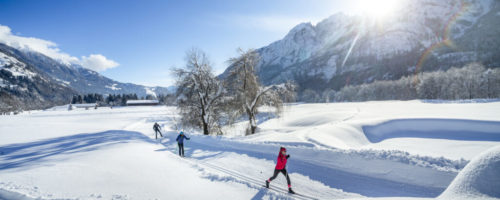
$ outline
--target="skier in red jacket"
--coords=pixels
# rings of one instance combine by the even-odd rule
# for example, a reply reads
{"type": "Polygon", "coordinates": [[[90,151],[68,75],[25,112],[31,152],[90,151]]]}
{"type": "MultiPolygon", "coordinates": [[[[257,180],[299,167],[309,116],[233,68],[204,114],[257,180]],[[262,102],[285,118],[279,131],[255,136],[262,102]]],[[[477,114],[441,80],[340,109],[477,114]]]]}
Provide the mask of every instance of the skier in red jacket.
{"type": "Polygon", "coordinates": [[[280,151],[277,159],[277,163],[274,172],[273,176],[267,180],[266,181],[266,188],[269,188],[269,184],[272,180],[276,178],[279,173],[279,172],[283,173],[286,178],[288,186],[289,193],[295,194],[291,187],[291,182],[288,174],[286,170],[286,167],[287,159],[291,156],[286,154],[286,148],[282,147],[281,146],[280,151]]]}

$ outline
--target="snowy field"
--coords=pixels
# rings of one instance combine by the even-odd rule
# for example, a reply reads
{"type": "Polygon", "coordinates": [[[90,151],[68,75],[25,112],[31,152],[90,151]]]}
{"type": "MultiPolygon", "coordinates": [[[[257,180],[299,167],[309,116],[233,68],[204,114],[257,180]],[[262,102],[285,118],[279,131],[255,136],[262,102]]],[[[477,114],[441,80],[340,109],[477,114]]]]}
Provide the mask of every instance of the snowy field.
{"type": "Polygon", "coordinates": [[[187,135],[192,139],[186,142],[186,158],[181,158],[177,155],[176,130],[178,118],[175,107],[128,107],[67,110],[65,106],[43,111],[33,111],[14,116],[0,116],[0,199],[328,199],[405,198],[479,199],[500,198],[500,102],[433,102],[411,101],[384,101],[359,103],[301,104],[287,106],[279,119],[263,112],[260,116],[258,133],[251,136],[242,136],[244,123],[226,128],[228,136],[204,136],[188,130],[187,135]],[[272,182],[269,190],[262,187],[264,181],[272,175],[280,145],[286,147],[291,156],[287,165],[293,188],[298,194],[290,195],[286,193],[286,180],[281,174],[272,182]],[[152,127],[155,121],[162,125],[164,138],[156,140],[152,127]]]}

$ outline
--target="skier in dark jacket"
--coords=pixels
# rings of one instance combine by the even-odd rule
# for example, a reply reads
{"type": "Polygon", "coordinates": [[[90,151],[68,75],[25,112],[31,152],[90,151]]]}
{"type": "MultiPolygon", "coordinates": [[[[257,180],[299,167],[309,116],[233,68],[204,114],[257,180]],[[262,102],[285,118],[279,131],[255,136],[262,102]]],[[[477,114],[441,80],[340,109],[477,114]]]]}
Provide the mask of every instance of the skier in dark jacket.
{"type": "Polygon", "coordinates": [[[280,151],[277,159],[277,163],[274,172],[273,176],[266,180],[266,188],[269,188],[269,183],[276,178],[279,173],[281,172],[286,178],[288,186],[289,193],[295,194],[291,187],[291,182],[288,174],[286,170],[286,167],[287,159],[291,156],[286,154],[286,148],[281,146],[280,151]]]}
{"type": "Polygon", "coordinates": [[[184,157],[184,144],[183,146],[184,139],[190,140],[190,138],[186,137],[182,131],[181,131],[176,140],[178,142],[179,150],[179,155],[182,157],[184,157]]]}
{"type": "Polygon", "coordinates": [[[157,139],[157,138],[158,132],[162,138],[163,137],[160,130],[161,130],[161,128],[159,124],[155,122],[154,126],[153,127],[153,128],[155,132],[155,139],[157,139]]]}

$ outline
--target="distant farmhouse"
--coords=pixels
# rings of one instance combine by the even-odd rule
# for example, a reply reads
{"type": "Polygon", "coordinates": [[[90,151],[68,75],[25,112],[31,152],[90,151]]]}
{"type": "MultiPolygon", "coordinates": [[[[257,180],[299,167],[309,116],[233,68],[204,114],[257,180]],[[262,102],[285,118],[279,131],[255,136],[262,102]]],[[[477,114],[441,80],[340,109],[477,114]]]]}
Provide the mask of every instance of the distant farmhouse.
{"type": "Polygon", "coordinates": [[[98,105],[97,103],[90,103],[86,104],[69,104],[68,107],[68,111],[72,110],[76,108],[85,108],[87,110],[91,108],[97,109],[98,105]]]}
{"type": "Polygon", "coordinates": [[[83,108],[87,109],[90,108],[94,108],[98,105],[95,103],[88,103],[86,104],[71,104],[71,106],[73,106],[75,108],[83,108]]]}
{"type": "Polygon", "coordinates": [[[127,100],[126,104],[128,105],[126,106],[148,106],[159,105],[159,101],[157,100],[127,100]]]}

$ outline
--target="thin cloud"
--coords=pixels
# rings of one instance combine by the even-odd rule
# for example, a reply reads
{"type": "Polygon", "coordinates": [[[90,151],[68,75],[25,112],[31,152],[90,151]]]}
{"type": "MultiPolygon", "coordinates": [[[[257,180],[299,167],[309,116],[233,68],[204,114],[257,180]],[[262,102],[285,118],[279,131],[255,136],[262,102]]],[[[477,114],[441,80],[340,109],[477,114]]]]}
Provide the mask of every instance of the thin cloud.
{"type": "Polygon", "coordinates": [[[115,67],[120,64],[112,60],[108,59],[104,56],[99,54],[92,54],[88,56],[82,56],[80,59],[63,52],[57,47],[57,44],[51,41],[41,39],[32,37],[24,37],[12,34],[11,30],[8,26],[0,25],[0,42],[12,47],[22,50],[35,51],[41,53],[58,61],[64,64],[77,64],[89,69],[97,71],[103,71],[107,69],[115,67]]]}

